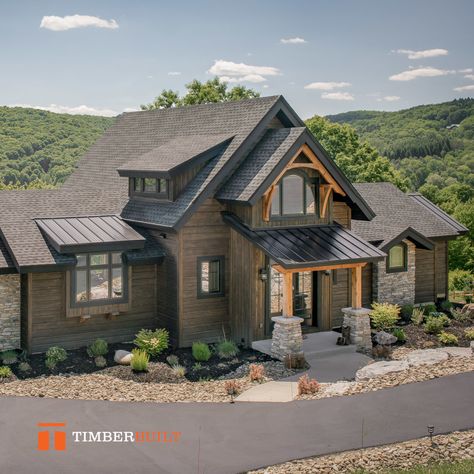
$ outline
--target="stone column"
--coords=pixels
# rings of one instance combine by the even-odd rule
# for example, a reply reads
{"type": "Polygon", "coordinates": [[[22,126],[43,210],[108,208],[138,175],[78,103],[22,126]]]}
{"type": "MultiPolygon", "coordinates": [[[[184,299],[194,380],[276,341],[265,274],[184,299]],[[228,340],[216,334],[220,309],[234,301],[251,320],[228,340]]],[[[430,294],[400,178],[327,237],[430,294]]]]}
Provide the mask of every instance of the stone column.
{"type": "Polygon", "coordinates": [[[365,352],[371,352],[372,348],[370,321],[370,316],[371,310],[366,308],[343,308],[342,311],[344,314],[343,325],[350,327],[350,333],[351,343],[356,345],[358,351],[365,352]]]}
{"type": "Polygon", "coordinates": [[[16,349],[20,347],[20,276],[17,274],[8,274],[4,275],[0,275],[0,351],[11,349],[16,349]]]}
{"type": "Polygon", "coordinates": [[[295,316],[278,316],[271,319],[275,323],[272,335],[271,355],[275,358],[284,361],[288,355],[302,355],[302,342],[303,342],[301,326],[303,319],[295,316]]]}

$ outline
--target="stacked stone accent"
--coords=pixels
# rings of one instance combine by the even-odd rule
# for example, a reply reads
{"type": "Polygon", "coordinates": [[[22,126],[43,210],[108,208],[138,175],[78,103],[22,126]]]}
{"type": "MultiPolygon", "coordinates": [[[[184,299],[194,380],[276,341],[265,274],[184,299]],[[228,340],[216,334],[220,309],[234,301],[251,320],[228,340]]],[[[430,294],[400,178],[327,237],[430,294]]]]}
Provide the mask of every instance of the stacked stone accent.
{"type": "Polygon", "coordinates": [[[350,332],[351,344],[355,344],[357,346],[357,350],[363,352],[371,352],[372,348],[372,344],[370,322],[370,316],[371,310],[364,308],[359,308],[357,309],[348,307],[350,308],[343,308],[342,311],[344,314],[343,325],[350,327],[350,332]]]}
{"type": "Polygon", "coordinates": [[[404,242],[407,246],[407,271],[399,272],[387,273],[386,268],[387,263],[385,259],[377,263],[373,264],[373,300],[379,302],[403,305],[408,304],[414,304],[415,298],[415,245],[409,241],[405,240],[404,242]]]}
{"type": "Polygon", "coordinates": [[[284,361],[288,355],[298,355],[302,354],[302,342],[303,342],[301,326],[303,319],[295,316],[288,317],[284,316],[278,316],[271,319],[275,323],[272,335],[272,339],[271,352],[272,356],[279,360],[284,361]]]}
{"type": "Polygon", "coordinates": [[[16,349],[20,347],[20,276],[17,274],[10,274],[6,275],[0,275],[0,351],[11,349],[16,349]]]}

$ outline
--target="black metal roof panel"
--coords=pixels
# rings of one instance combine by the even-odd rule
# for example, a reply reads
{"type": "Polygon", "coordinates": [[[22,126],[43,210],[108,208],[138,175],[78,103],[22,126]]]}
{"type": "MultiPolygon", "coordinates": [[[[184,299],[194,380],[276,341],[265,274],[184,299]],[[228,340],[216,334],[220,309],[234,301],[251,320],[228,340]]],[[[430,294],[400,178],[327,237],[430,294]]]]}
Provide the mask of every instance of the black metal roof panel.
{"type": "Polygon", "coordinates": [[[0,274],[5,273],[10,273],[16,271],[14,263],[4,242],[0,235],[0,274]]]}
{"type": "Polygon", "coordinates": [[[244,224],[233,214],[225,213],[223,216],[224,220],[274,260],[285,268],[306,268],[342,264],[367,262],[380,260],[384,258],[386,254],[350,231],[338,225],[325,225],[302,227],[296,227],[280,229],[264,229],[252,230],[244,224]]]}
{"type": "Polygon", "coordinates": [[[103,216],[77,217],[56,218],[36,219],[36,223],[43,232],[51,245],[56,251],[63,254],[107,250],[117,250],[140,249],[145,246],[145,238],[118,217],[110,216],[103,216]]]}
{"type": "Polygon", "coordinates": [[[234,134],[225,133],[227,134],[193,135],[182,136],[172,139],[152,150],[137,157],[118,167],[119,176],[172,176],[178,173],[181,169],[196,165],[201,162],[206,161],[214,157],[224,148],[226,143],[233,138],[234,134]]]}

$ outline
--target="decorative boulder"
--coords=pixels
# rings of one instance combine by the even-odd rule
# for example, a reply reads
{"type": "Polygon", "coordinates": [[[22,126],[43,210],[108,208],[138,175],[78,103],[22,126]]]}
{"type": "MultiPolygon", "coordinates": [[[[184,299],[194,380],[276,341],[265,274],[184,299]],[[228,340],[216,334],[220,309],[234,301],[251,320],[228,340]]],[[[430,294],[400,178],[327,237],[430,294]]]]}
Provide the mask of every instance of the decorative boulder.
{"type": "Polygon", "coordinates": [[[366,366],[358,370],[355,377],[356,381],[366,380],[377,377],[382,376],[394,372],[398,372],[406,370],[409,368],[408,363],[404,360],[396,360],[392,361],[382,361],[373,363],[366,366]]]}
{"type": "Polygon", "coordinates": [[[380,331],[375,334],[374,339],[377,344],[382,345],[389,345],[393,344],[397,342],[397,337],[391,334],[384,331],[380,331]]]}
{"type": "Polygon", "coordinates": [[[468,303],[470,304],[465,304],[461,310],[461,313],[466,314],[470,317],[473,318],[474,318],[474,303],[468,303]]]}
{"type": "Polygon", "coordinates": [[[133,355],[131,352],[123,350],[117,350],[116,352],[115,350],[114,361],[117,363],[123,365],[130,365],[133,355]]]}
{"type": "Polygon", "coordinates": [[[433,365],[442,362],[446,361],[449,357],[448,353],[444,350],[432,349],[426,349],[422,350],[416,350],[409,353],[407,357],[407,360],[410,367],[424,365],[433,365]]]}

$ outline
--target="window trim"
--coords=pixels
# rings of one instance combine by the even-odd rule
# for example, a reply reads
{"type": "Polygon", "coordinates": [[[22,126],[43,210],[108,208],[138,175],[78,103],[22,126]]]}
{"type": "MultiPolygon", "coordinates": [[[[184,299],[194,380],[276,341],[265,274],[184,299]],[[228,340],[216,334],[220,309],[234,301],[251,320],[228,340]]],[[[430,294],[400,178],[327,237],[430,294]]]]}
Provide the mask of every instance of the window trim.
{"type": "Polygon", "coordinates": [[[319,201],[319,177],[310,178],[304,170],[291,170],[284,174],[276,185],[278,189],[279,205],[279,214],[272,214],[272,203],[270,203],[270,210],[269,214],[270,220],[278,220],[290,218],[305,218],[311,216],[319,216],[319,210],[320,206],[319,201]],[[284,195],[283,188],[283,179],[292,175],[296,175],[303,178],[303,206],[304,212],[299,214],[283,214],[283,208],[284,195]],[[314,213],[309,213],[306,211],[307,207],[307,185],[313,190],[315,205],[314,213]]]}
{"type": "Polygon", "coordinates": [[[120,253],[116,251],[98,251],[96,252],[81,253],[80,255],[87,255],[86,266],[75,266],[71,269],[70,286],[70,308],[94,307],[128,303],[129,294],[128,273],[128,265],[125,264],[123,260],[123,253],[121,254],[122,284],[122,297],[118,298],[111,298],[90,300],[83,302],[76,301],[77,281],[76,271],[82,269],[86,271],[87,277],[87,291],[89,288],[90,271],[96,269],[107,269],[111,279],[113,268],[119,268],[119,264],[112,264],[112,253],[120,253]],[[90,266],[90,256],[98,254],[108,254],[108,264],[90,266]]]}
{"type": "Polygon", "coordinates": [[[225,296],[225,256],[221,255],[216,256],[203,256],[197,257],[197,298],[200,299],[208,298],[221,297],[225,296]],[[220,291],[212,293],[208,292],[208,293],[202,291],[202,279],[201,266],[202,262],[210,262],[212,261],[219,261],[219,281],[220,291]]]}
{"type": "Polygon", "coordinates": [[[129,194],[131,197],[135,196],[140,197],[151,198],[163,200],[171,200],[171,194],[172,182],[170,179],[159,177],[148,177],[136,176],[129,178],[129,194]],[[155,191],[153,192],[145,191],[145,179],[151,179],[155,180],[155,191]],[[141,191],[136,191],[136,180],[140,180],[141,184],[141,191]],[[166,184],[166,190],[161,192],[161,181],[164,181],[166,184]]]}
{"type": "Polygon", "coordinates": [[[386,273],[406,272],[408,268],[408,248],[406,242],[401,242],[394,245],[387,250],[386,265],[386,273]],[[402,247],[403,253],[403,266],[390,266],[390,251],[395,247],[402,247]]]}

